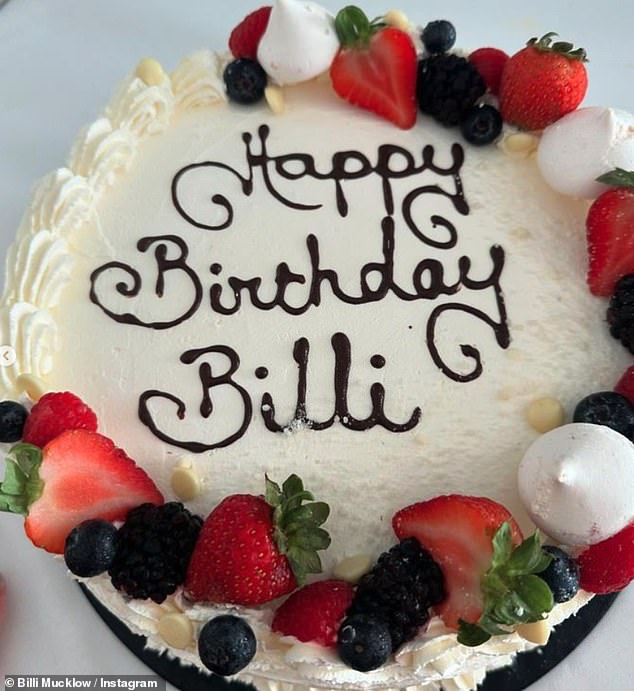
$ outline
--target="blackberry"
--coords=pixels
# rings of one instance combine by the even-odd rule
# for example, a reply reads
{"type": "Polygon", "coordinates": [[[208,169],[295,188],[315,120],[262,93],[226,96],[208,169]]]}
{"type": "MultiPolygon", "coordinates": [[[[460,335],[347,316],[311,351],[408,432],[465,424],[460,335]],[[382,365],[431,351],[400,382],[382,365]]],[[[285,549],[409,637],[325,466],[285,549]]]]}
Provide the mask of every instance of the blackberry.
{"type": "Polygon", "coordinates": [[[580,585],[580,577],[578,565],[574,559],[561,549],[551,546],[544,546],[543,550],[553,557],[553,561],[550,564],[544,571],[538,574],[540,578],[546,582],[553,594],[554,602],[561,603],[571,600],[578,592],[580,585]]]}
{"type": "Polygon", "coordinates": [[[134,599],[150,599],[160,604],[185,581],[188,564],[202,526],[202,518],[193,515],[179,502],[170,502],[158,507],[146,502],[128,513],[126,521],[119,531],[117,552],[109,572],[113,585],[134,599]]]}
{"type": "Polygon", "coordinates": [[[620,279],[616,284],[614,293],[610,301],[609,307],[607,311],[607,321],[609,325],[611,335],[620,341],[630,352],[634,354],[634,274],[629,274],[620,279]]]}
{"type": "Polygon", "coordinates": [[[361,579],[351,606],[346,616],[367,615],[382,621],[387,625],[392,641],[392,652],[396,651],[402,644],[415,637],[419,629],[427,623],[430,617],[429,608],[443,601],[445,597],[443,574],[439,566],[415,538],[408,538],[380,556],[372,571],[367,574],[361,579]]]}
{"type": "Polygon", "coordinates": [[[28,415],[27,410],[19,403],[12,401],[2,401],[0,404],[0,442],[5,443],[12,443],[18,441],[22,438],[24,426],[28,415]]]}
{"type": "Polygon", "coordinates": [[[580,401],[575,408],[573,415],[573,422],[593,424],[607,426],[625,436],[631,441],[634,441],[634,407],[630,404],[629,400],[620,394],[609,391],[590,394],[580,401]]]}
{"type": "Polygon", "coordinates": [[[464,58],[451,54],[440,54],[431,56],[420,61],[418,68],[417,97],[421,112],[428,114],[441,123],[448,126],[458,125],[477,101],[486,91],[486,84],[475,67],[464,58]]]}
{"type": "Polygon", "coordinates": [[[225,69],[223,76],[229,98],[234,101],[241,104],[253,104],[260,100],[264,96],[264,92],[267,85],[267,77],[266,73],[259,63],[254,60],[247,58],[239,58],[229,63],[225,69]]]}

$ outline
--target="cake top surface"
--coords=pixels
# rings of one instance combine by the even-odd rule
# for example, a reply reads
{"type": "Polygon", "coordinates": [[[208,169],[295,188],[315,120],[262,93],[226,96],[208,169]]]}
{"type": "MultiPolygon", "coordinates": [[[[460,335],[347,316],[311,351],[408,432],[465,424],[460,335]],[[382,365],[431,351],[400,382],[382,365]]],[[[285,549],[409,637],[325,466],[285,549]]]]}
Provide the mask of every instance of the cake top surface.
{"type": "MultiPolygon", "coordinates": [[[[527,330],[526,325],[512,316],[519,311],[525,314],[527,300],[527,290],[517,290],[516,294],[513,294],[513,288],[505,292],[505,315],[500,315],[499,302],[496,302],[494,286],[486,286],[483,290],[472,290],[474,297],[483,300],[476,303],[479,309],[490,309],[495,318],[499,317],[500,327],[498,329],[491,329],[490,325],[484,326],[479,324],[480,330],[465,325],[464,330],[476,340],[481,338],[489,347],[483,347],[483,373],[472,384],[463,384],[456,381],[457,378],[438,372],[437,362],[435,368],[427,340],[421,349],[421,344],[424,340],[421,335],[422,329],[419,326],[417,335],[415,324],[406,324],[415,328],[409,329],[402,342],[394,345],[394,356],[391,353],[380,353],[387,361],[384,367],[377,366],[382,362],[376,357],[379,354],[379,348],[369,347],[375,330],[367,329],[365,318],[356,323],[354,318],[354,310],[365,310],[366,308],[378,308],[376,319],[382,323],[390,323],[389,330],[397,334],[401,320],[394,317],[394,307],[397,305],[405,310],[405,323],[418,320],[428,324],[429,318],[426,314],[422,319],[419,311],[414,304],[410,313],[409,305],[400,305],[408,300],[400,300],[391,293],[380,304],[351,306],[344,300],[336,300],[329,295],[320,306],[325,311],[328,307],[329,319],[333,319],[333,335],[342,334],[344,336],[346,327],[359,334],[359,341],[362,347],[362,354],[359,356],[359,364],[363,363],[366,373],[373,382],[375,377],[385,385],[386,390],[385,412],[388,419],[395,424],[411,425],[413,429],[401,432],[391,431],[392,435],[398,435],[399,441],[397,442],[398,449],[396,456],[402,456],[403,464],[398,464],[401,469],[395,478],[391,469],[388,470],[380,463],[380,454],[377,454],[376,449],[381,446],[380,435],[387,433],[382,424],[368,432],[359,433],[344,429],[333,431],[337,440],[332,446],[339,446],[339,442],[346,444],[345,439],[349,435],[355,436],[359,434],[369,437],[366,448],[358,449],[361,463],[372,459],[373,484],[386,487],[392,482],[406,488],[412,473],[420,468],[418,461],[414,467],[408,466],[411,463],[411,447],[416,449],[417,454],[420,447],[431,459],[445,456],[453,457],[456,455],[453,445],[443,443],[438,448],[433,440],[431,447],[428,447],[429,440],[425,438],[426,410],[432,409],[444,413],[443,417],[448,418],[456,408],[462,408],[470,404],[471,396],[467,396],[463,402],[458,399],[455,404],[448,405],[447,411],[442,409],[443,401],[447,401],[445,391],[452,388],[458,389],[470,386],[484,386],[484,378],[487,376],[487,364],[495,359],[495,363],[490,369],[494,371],[497,378],[494,382],[489,381],[486,389],[479,389],[479,394],[493,402],[493,408],[502,409],[502,414],[492,416],[484,412],[480,418],[476,415],[469,415],[465,430],[476,446],[475,434],[481,433],[484,428],[493,438],[498,438],[498,425],[504,427],[502,418],[506,417],[506,409],[515,392],[521,390],[521,395],[527,395],[527,381],[534,384],[535,380],[539,381],[539,363],[537,363],[536,375],[532,375],[517,383],[517,389],[506,383],[511,377],[508,375],[516,370],[512,364],[510,366],[507,361],[518,362],[522,355],[522,349],[514,350],[518,338],[526,338],[528,343],[541,339],[539,337],[543,332],[538,332],[538,322],[545,318],[537,312],[530,318],[527,330]],[[429,391],[426,389],[424,395],[431,398],[418,399],[418,393],[411,396],[406,387],[400,390],[399,382],[404,381],[410,374],[412,369],[425,380],[436,380],[429,391]],[[389,378],[390,363],[398,358],[397,351],[405,354],[404,359],[408,364],[399,368],[393,379],[389,378]],[[513,335],[515,326],[519,335],[509,347],[505,347],[503,333],[505,323],[510,335],[513,335]],[[399,390],[395,405],[390,407],[390,390],[399,390]],[[422,354],[428,365],[410,365],[422,354]],[[421,406],[421,416],[418,422],[415,409],[421,406]],[[496,356],[501,356],[501,364],[497,367],[496,356]],[[385,478],[380,477],[381,471],[387,471],[385,478]],[[409,345],[407,336],[411,336],[409,345]],[[379,458],[373,459],[375,453],[379,458]],[[502,345],[498,342],[501,337],[502,345]],[[500,337],[497,342],[495,336],[500,337]],[[522,334],[523,331],[527,331],[527,334],[522,334]]],[[[134,247],[138,239],[154,234],[152,227],[162,226],[167,223],[175,226],[181,224],[181,228],[171,234],[184,237],[187,242],[198,249],[204,245],[204,255],[198,263],[198,258],[194,259],[192,254],[192,264],[197,274],[204,275],[207,268],[207,255],[230,256],[230,259],[216,262],[222,264],[222,270],[228,274],[234,263],[237,268],[231,274],[236,276],[252,276],[260,270],[263,277],[273,275],[280,261],[286,261],[293,268],[293,261],[306,263],[306,257],[310,256],[309,248],[303,243],[300,248],[289,249],[287,239],[278,235],[275,228],[265,228],[266,232],[264,245],[258,245],[255,233],[248,238],[254,243],[252,252],[245,252],[243,256],[232,251],[231,243],[224,243],[214,237],[211,241],[206,239],[199,244],[199,232],[204,233],[204,230],[194,228],[185,220],[183,214],[174,211],[174,203],[171,207],[168,202],[167,206],[171,208],[161,208],[161,198],[152,199],[150,194],[151,207],[156,208],[156,216],[147,219],[138,225],[135,224],[133,232],[136,233],[139,228],[138,237],[131,238],[126,226],[119,220],[132,218],[136,194],[147,194],[147,189],[156,189],[154,185],[165,188],[171,181],[158,170],[157,161],[164,163],[175,152],[173,163],[171,159],[169,165],[174,170],[180,170],[193,162],[204,159],[214,161],[232,160],[235,158],[234,150],[239,150],[244,153],[244,143],[238,136],[232,143],[228,138],[220,144],[220,147],[206,146],[196,151],[196,156],[189,157],[182,153],[184,139],[179,139],[179,132],[181,125],[191,131],[197,131],[197,136],[203,141],[219,139],[218,131],[212,122],[199,122],[200,118],[196,114],[183,115],[182,122],[175,121],[169,133],[158,139],[156,145],[150,147],[132,164],[135,180],[144,180],[138,189],[135,189],[133,184],[123,192],[113,194],[113,203],[109,209],[104,209],[105,218],[112,214],[112,226],[115,230],[112,239],[107,233],[104,241],[94,239],[86,246],[80,244],[81,250],[92,255],[91,260],[80,263],[86,275],[95,268],[92,257],[99,257],[99,265],[115,259],[121,260],[118,250],[113,258],[112,245],[127,247],[128,257],[139,258],[138,247],[134,247]],[[261,261],[265,251],[274,261],[261,261]],[[163,143],[168,148],[162,149],[163,143]],[[147,221],[147,227],[142,224],[147,221]],[[254,257],[257,257],[257,261],[254,261],[254,257]]],[[[474,272],[481,270],[486,274],[492,263],[495,266],[495,256],[491,257],[490,253],[481,251],[484,248],[478,243],[477,248],[467,241],[463,250],[463,238],[471,241],[471,233],[482,233],[486,243],[486,249],[499,245],[504,249],[504,268],[500,275],[500,283],[503,283],[504,270],[510,273],[513,269],[513,261],[521,263],[522,269],[530,275],[533,270],[528,259],[535,254],[535,249],[541,242],[541,238],[531,237],[530,229],[528,235],[524,231],[529,224],[517,223],[517,227],[512,229],[518,231],[515,235],[511,234],[512,241],[506,237],[501,242],[494,228],[484,221],[478,222],[478,201],[470,204],[470,214],[462,214],[452,201],[447,207],[446,216],[456,221],[457,240],[455,249],[435,247],[430,253],[431,256],[452,257],[448,262],[455,273],[459,256],[470,256],[474,272]],[[525,250],[521,243],[528,243],[526,246],[531,249],[525,250]],[[523,252],[527,251],[526,262],[523,252]]],[[[367,183],[379,190],[376,207],[364,203],[363,192],[356,193],[355,183],[347,183],[342,197],[349,203],[353,215],[352,209],[358,209],[358,216],[363,217],[364,225],[371,226],[374,245],[365,246],[365,238],[354,234],[356,229],[349,232],[353,236],[345,239],[348,245],[339,244],[340,236],[333,235],[331,240],[328,239],[331,236],[324,235],[324,245],[336,243],[337,247],[346,247],[349,259],[354,254],[358,256],[360,266],[369,264],[381,258],[381,240],[386,241],[386,224],[381,222],[385,217],[385,198],[381,193],[380,179],[375,179],[375,172],[363,179],[363,185],[367,183]],[[367,251],[367,256],[360,256],[367,251]]],[[[297,132],[292,129],[292,118],[290,127],[285,127],[283,135],[278,134],[278,119],[267,113],[244,119],[244,125],[239,128],[237,135],[248,131],[259,146],[266,132],[260,128],[264,124],[270,128],[267,145],[275,155],[284,155],[285,153],[307,152],[318,164],[326,166],[333,153],[347,149],[350,135],[341,132],[341,140],[332,141],[332,152],[320,146],[312,150],[310,142],[304,147],[302,141],[305,137],[302,128],[298,127],[297,132]],[[293,147],[287,152],[286,145],[292,141],[293,147]]],[[[291,334],[292,329],[285,322],[289,314],[280,315],[279,319],[275,318],[273,309],[271,312],[249,308],[249,318],[240,323],[240,319],[234,318],[236,322],[235,327],[230,323],[234,320],[230,316],[223,317],[222,322],[213,324],[219,329],[227,327],[228,341],[237,345],[231,349],[237,353],[240,349],[239,345],[248,340],[250,345],[253,335],[268,327],[288,334],[295,344],[305,333],[300,329],[295,336],[291,334]]],[[[286,376],[281,375],[278,382],[275,379],[274,367],[270,367],[270,378],[265,379],[256,377],[256,370],[268,364],[259,358],[262,353],[259,348],[255,349],[256,356],[251,356],[248,346],[244,353],[240,352],[240,360],[250,369],[250,384],[263,386],[260,381],[271,387],[271,393],[275,384],[278,384],[279,390],[284,392],[282,399],[287,398],[285,405],[283,401],[277,403],[276,420],[291,420],[296,409],[295,382],[288,372],[295,375],[297,366],[293,361],[292,352],[287,353],[286,376]]],[[[486,152],[472,155],[467,147],[465,161],[460,168],[461,180],[464,178],[464,200],[469,203],[469,187],[483,185],[488,198],[487,177],[489,180],[501,171],[497,165],[494,166],[495,172],[488,176],[487,160],[489,157],[486,152]]],[[[289,183],[289,191],[297,189],[298,192],[306,192],[308,196],[317,193],[321,199],[322,191],[327,190],[323,196],[325,208],[330,203],[329,211],[342,225],[332,229],[333,234],[339,228],[346,229],[346,221],[332,188],[336,188],[331,177],[324,188],[321,181],[301,179],[297,184],[289,183]]],[[[309,120],[314,117],[316,123],[322,124],[332,113],[340,113],[343,106],[335,101],[332,104],[326,99],[322,99],[319,91],[322,88],[320,85],[298,89],[297,98],[311,110],[311,114],[305,117],[309,120]],[[324,103],[329,104],[324,108],[324,103]]],[[[104,431],[114,437],[117,429],[117,441],[126,447],[135,458],[143,455],[157,441],[147,436],[147,430],[141,430],[145,436],[138,449],[133,450],[135,443],[130,433],[130,442],[124,441],[125,429],[130,419],[134,419],[134,410],[123,410],[117,415],[117,418],[105,423],[109,428],[104,427],[104,431]]],[[[158,335],[143,330],[144,335],[140,337],[138,345],[126,337],[122,346],[114,329],[112,331],[114,343],[113,348],[130,348],[155,352],[156,345],[156,360],[163,361],[175,355],[175,363],[181,354],[181,350],[174,349],[171,344],[169,346],[162,346],[158,335]],[[162,347],[168,349],[164,352],[161,350],[162,347]]],[[[248,443],[250,433],[261,435],[265,440],[270,435],[271,443],[274,447],[277,434],[263,430],[263,423],[259,417],[259,390],[254,394],[253,418],[243,437],[209,456],[215,458],[226,452],[227,463],[230,461],[231,454],[240,451],[240,447],[248,443]]],[[[311,401],[315,412],[311,413],[311,419],[329,420],[332,403],[330,400],[336,391],[330,386],[331,383],[327,377],[314,376],[314,397],[311,401]]],[[[552,278],[555,285],[574,285],[577,281],[578,289],[574,295],[583,301],[592,301],[584,292],[583,269],[579,273],[569,275],[564,272],[569,268],[567,262],[561,262],[564,267],[557,262],[562,258],[558,251],[553,252],[552,263],[554,264],[552,278]]],[[[311,354],[315,353],[317,347],[312,343],[311,338],[318,342],[321,336],[321,349],[329,353],[334,368],[334,359],[338,348],[339,355],[345,360],[346,343],[343,338],[336,339],[333,343],[329,333],[327,338],[323,338],[321,325],[306,326],[306,339],[309,341],[311,354]]],[[[403,277],[403,283],[411,278],[411,266],[408,266],[408,260],[411,265],[417,246],[420,244],[419,238],[408,237],[404,240],[400,256],[405,260],[398,263],[398,256],[395,260],[395,273],[403,277]]],[[[449,165],[457,166],[455,156],[452,156],[452,144],[455,143],[443,133],[439,134],[431,127],[429,143],[438,150],[440,159],[445,169],[449,165]],[[445,149],[446,158],[440,158],[440,152],[445,149]]],[[[226,429],[221,428],[217,437],[213,435],[203,443],[216,445],[219,439],[232,436],[232,429],[236,426],[233,420],[240,420],[240,412],[245,400],[230,401],[228,396],[226,406],[233,405],[231,422],[227,422],[226,429]]],[[[499,465],[493,464],[491,467],[496,469],[491,473],[495,475],[492,479],[483,478],[483,494],[498,497],[509,502],[501,496],[505,492],[508,485],[497,471],[499,465]],[[498,482],[501,489],[492,493],[491,489],[498,482]]],[[[164,385],[153,384],[145,386],[140,373],[137,378],[135,373],[132,386],[146,391],[153,387],[171,392],[171,386],[178,386],[184,381],[176,374],[166,374],[164,385]]],[[[188,280],[179,285],[178,280],[174,284],[174,302],[169,299],[170,292],[168,291],[168,302],[175,307],[172,313],[163,303],[158,313],[169,313],[168,320],[172,319],[172,314],[182,314],[181,303],[182,294],[179,288],[186,290],[189,287],[188,280]]],[[[114,385],[109,358],[104,358],[104,363],[97,360],[91,363],[95,370],[103,377],[102,382],[94,385],[107,392],[109,385],[114,385]]],[[[575,372],[561,371],[562,387],[557,390],[565,392],[559,394],[565,402],[567,398],[572,403],[579,395],[571,383],[576,379],[575,372]],[[565,387],[570,384],[572,387],[568,394],[565,387]]],[[[272,214],[277,213],[279,202],[270,199],[270,194],[261,185],[258,187],[257,180],[253,194],[253,200],[258,202],[263,208],[269,208],[272,214]]],[[[358,281],[358,269],[354,262],[346,262],[338,273],[342,278],[342,285],[356,285],[355,280],[358,281]]],[[[350,409],[355,405],[353,419],[364,419],[368,417],[368,396],[351,397],[350,409]]],[[[196,205],[198,202],[194,201],[197,185],[189,183],[189,191],[184,187],[183,198],[187,201],[187,194],[194,194],[190,219],[199,214],[206,219],[207,205],[206,202],[198,207],[196,205]]],[[[590,331],[584,325],[572,325],[573,331],[567,331],[564,327],[558,337],[561,337],[562,348],[570,345],[578,337],[574,329],[579,328],[579,333],[586,333],[590,331]]],[[[341,480],[341,475],[354,468],[339,468],[340,457],[335,450],[329,458],[320,459],[320,463],[338,468],[332,474],[337,476],[337,481],[341,480]]],[[[309,434],[309,429],[297,430],[297,441],[293,441],[298,446],[297,453],[305,457],[311,457],[310,442],[304,442],[302,438],[309,434]]],[[[511,203],[510,209],[505,208],[510,194],[502,195],[506,201],[492,204],[497,209],[504,208],[502,213],[503,218],[513,218],[513,224],[521,218],[521,213],[513,208],[511,203]]],[[[205,307],[204,305],[192,316],[190,326],[196,332],[206,327],[209,313],[203,314],[205,307]]],[[[306,213],[310,216],[310,221],[301,226],[302,229],[297,232],[305,238],[311,231],[313,222],[319,224],[319,232],[323,232],[318,215],[322,212],[317,210],[306,213]]],[[[530,175],[524,178],[523,184],[540,186],[537,193],[540,199],[548,199],[550,194],[536,174],[533,180],[530,175]]],[[[507,454],[516,454],[521,452],[512,450],[527,446],[524,440],[519,439],[514,435],[510,446],[504,446],[500,450],[499,459],[507,454]]],[[[197,339],[188,334],[182,340],[178,337],[182,352],[201,349],[197,339]]],[[[384,143],[407,146],[406,137],[394,129],[386,130],[390,132],[384,143]]],[[[448,358],[449,364],[445,362],[446,369],[456,374],[460,370],[464,376],[464,370],[469,371],[468,366],[462,370],[461,368],[465,361],[464,358],[448,358]]],[[[546,295],[551,295],[541,280],[537,282],[537,288],[543,289],[544,300],[538,298],[536,301],[548,315],[552,314],[546,295]]],[[[378,148],[374,142],[369,145],[365,142],[359,145],[359,151],[370,160],[378,154],[378,148]]],[[[512,165],[500,155],[501,166],[509,165],[509,173],[505,169],[502,175],[509,190],[513,189],[513,178],[510,168],[516,164],[514,161],[512,165]]],[[[69,371],[65,371],[64,364],[54,368],[56,377],[59,372],[60,381],[73,381],[73,368],[69,365],[69,371]]],[[[258,490],[255,482],[253,487],[246,488],[244,483],[236,482],[235,488],[223,483],[222,493],[240,489],[258,490]]],[[[477,463],[477,459],[472,460],[473,448],[465,449],[464,465],[467,467],[472,463],[477,463]]],[[[277,449],[271,447],[269,450],[267,441],[260,449],[263,455],[277,456],[277,449]]],[[[612,347],[605,335],[600,333],[597,336],[602,339],[597,347],[604,349],[612,347]]],[[[309,354],[301,341],[296,351],[297,359],[309,354]]],[[[404,183],[400,180],[395,184],[395,190],[408,192],[407,179],[404,183]]],[[[177,426],[170,427],[170,423],[167,425],[167,433],[175,439],[179,433],[177,426]]],[[[82,355],[71,350],[67,356],[68,362],[77,362],[77,358],[82,355]]],[[[625,361],[615,360],[614,372],[618,373],[623,370],[625,361]]],[[[578,267],[583,264],[583,244],[578,246],[578,267]]],[[[149,315],[153,313],[153,306],[151,304],[151,295],[143,305],[144,310],[147,307],[149,315]]],[[[99,347],[104,344],[96,339],[92,350],[97,354],[101,352],[99,347]]],[[[564,217],[572,219],[575,212],[573,208],[564,210],[564,217]]],[[[67,387],[82,393],[81,387],[86,385],[78,381],[77,386],[67,387]]],[[[352,338],[348,338],[352,347],[352,358],[356,364],[354,348],[356,346],[352,338]]],[[[597,375],[597,381],[612,377],[612,373],[597,375]]],[[[439,485],[453,484],[445,478],[438,478],[439,485]]],[[[386,544],[380,541],[385,539],[377,536],[377,550],[386,544]]],[[[179,249],[179,243],[168,244],[167,246],[174,251],[179,249]]],[[[75,342],[72,326],[66,334],[75,342]]],[[[263,463],[259,473],[270,468],[268,463],[263,463]]],[[[442,182],[449,182],[447,174],[440,174],[442,182]]],[[[447,350],[451,350],[454,338],[450,336],[447,350]]],[[[283,203],[280,212],[282,219],[287,209],[283,203]]],[[[586,302],[579,309],[580,312],[588,312],[586,302]]],[[[160,469],[156,481],[166,483],[167,478],[160,479],[160,469]]],[[[581,391],[596,389],[591,383],[581,391]]],[[[491,197],[495,198],[494,192],[503,192],[503,189],[491,190],[491,197]]],[[[456,491],[462,489],[460,481],[456,480],[456,491]]],[[[94,301],[85,308],[95,310],[94,301]]],[[[430,495],[438,493],[439,491],[430,487],[430,495]]],[[[233,123],[236,115],[230,115],[228,122],[233,123]]],[[[297,320],[292,318],[287,322],[294,326],[297,320]]],[[[402,501],[397,506],[409,503],[409,498],[402,501]]],[[[324,430],[322,434],[327,436],[332,430],[324,430]]],[[[565,324],[565,314],[558,320],[565,324]]],[[[560,348],[559,341],[550,347],[560,348]]],[[[192,389],[201,383],[194,380],[192,389]]],[[[163,448],[162,444],[155,446],[157,451],[163,448]]],[[[466,291],[463,289],[459,294],[461,299],[466,291]]],[[[198,187],[205,188],[204,179],[198,187]]],[[[289,97],[289,106],[293,104],[292,96],[289,97]]],[[[387,509],[386,513],[391,514],[393,507],[387,509]]],[[[412,496],[412,500],[420,498],[419,495],[412,496]]],[[[521,509],[517,507],[516,513],[521,514],[521,509]]],[[[220,118],[220,130],[224,127],[220,118]]],[[[433,178],[433,171],[430,171],[430,180],[433,178]]],[[[222,276],[222,272],[210,276],[222,276]]],[[[519,414],[521,406],[518,406],[516,412],[519,414]]],[[[587,367],[583,364],[581,368],[584,371],[587,367]]],[[[258,230],[261,229],[258,216],[258,230]]],[[[325,249],[321,255],[326,258],[325,249]]],[[[442,464],[443,466],[453,465],[453,459],[451,464],[442,464]]],[[[97,318],[106,320],[104,315],[97,318]]],[[[153,263],[146,266],[149,270],[153,263]]],[[[266,296],[270,301],[271,293],[266,296]]],[[[151,461],[154,471],[154,459],[151,461]]],[[[507,225],[501,220],[500,225],[507,225]]],[[[434,469],[430,468],[433,477],[434,469]]],[[[240,211],[236,204],[236,212],[240,211]]],[[[152,245],[148,242],[148,250],[152,245]]],[[[130,259],[130,267],[134,262],[130,259]]],[[[461,330],[457,323],[457,331],[461,330]]],[[[223,105],[221,108],[231,108],[223,105]]],[[[301,299],[295,304],[301,304],[301,299]]],[[[601,310],[596,310],[599,316],[601,310]]],[[[305,426],[301,424],[298,427],[303,428],[305,426]]],[[[213,486],[213,476],[210,483],[213,486]]],[[[531,292],[533,283],[528,292],[531,292]]],[[[387,234],[389,235],[389,222],[387,234]]],[[[314,235],[319,239],[318,233],[314,235]]],[[[296,296],[301,298],[301,293],[296,296]]],[[[363,115],[360,115],[360,119],[363,119],[363,115]]],[[[445,348],[439,348],[439,352],[445,348]]],[[[72,291],[68,295],[72,296],[72,291]]],[[[576,308],[571,309],[576,312],[576,308]]],[[[80,335],[85,338],[85,334],[80,335]]],[[[89,394],[84,395],[89,398],[89,394]]]]}

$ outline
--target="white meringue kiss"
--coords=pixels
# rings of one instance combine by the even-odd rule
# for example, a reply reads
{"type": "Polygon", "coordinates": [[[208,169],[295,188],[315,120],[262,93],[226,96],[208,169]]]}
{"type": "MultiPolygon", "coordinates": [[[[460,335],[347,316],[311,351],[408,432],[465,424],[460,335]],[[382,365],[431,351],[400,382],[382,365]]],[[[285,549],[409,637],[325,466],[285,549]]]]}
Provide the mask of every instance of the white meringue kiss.
{"type": "Polygon", "coordinates": [[[292,0],[275,0],[267,28],[261,40],[258,50],[258,60],[268,75],[279,85],[290,85],[310,80],[328,70],[340,46],[335,30],[333,16],[326,10],[315,3],[292,0]]]}
{"type": "Polygon", "coordinates": [[[626,437],[607,427],[582,423],[573,423],[558,428],[541,436],[530,446],[521,462],[518,473],[519,493],[527,511],[537,526],[552,538],[566,545],[577,546],[595,544],[614,535],[634,520],[634,446],[626,437]]]}
{"type": "Polygon", "coordinates": [[[634,115],[625,111],[599,107],[589,107],[573,111],[545,129],[539,146],[537,161],[543,177],[552,188],[563,194],[586,199],[594,199],[609,188],[595,180],[600,176],[617,168],[634,170],[634,115]]]}

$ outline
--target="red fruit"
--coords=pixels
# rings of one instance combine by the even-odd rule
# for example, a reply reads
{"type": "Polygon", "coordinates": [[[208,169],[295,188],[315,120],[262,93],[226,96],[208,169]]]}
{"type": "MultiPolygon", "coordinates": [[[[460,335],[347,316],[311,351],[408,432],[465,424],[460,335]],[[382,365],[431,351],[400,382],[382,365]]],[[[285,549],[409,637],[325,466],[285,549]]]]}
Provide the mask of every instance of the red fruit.
{"type": "Polygon", "coordinates": [[[484,80],[489,91],[494,95],[498,95],[503,71],[506,64],[509,59],[509,55],[500,49],[491,47],[483,47],[471,53],[468,58],[469,62],[475,67],[484,80]]]}
{"type": "Polygon", "coordinates": [[[522,540],[522,533],[508,510],[490,499],[457,495],[448,495],[415,504],[400,511],[393,517],[393,529],[400,540],[414,536],[440,566],[444,574],[447,598],[435,609],[449,628],[458,629],[460,618],[472,624],[478,622],[483,610],[483,594],[481,588],[481,578],[490,567],[493,554],[492,538],[503,523],[508,522],[511,526],[513,542],[517,546],[522,540]]]}
{"type": "Polygon", "coordinates": [[[47,443],[65,431],[76,429],[83,429],[94,432],[98,429],[97,416],[79,397],[69,392],[63,393],[47,393],[36,403],[25,423],[23,437],[24,442],[43,448],[47,443]]]}
{"type": "Polygon", "coordinates": [[[337,580],[328,580],[314,583],[294,592],[277,610],[272,623],[272,630],[284,636],[293,636],[303,642],[312,642],[327,647],[336,647],[338,630],[347,610],[351,605],[355,589],[346,582],[337,580]]]}
{"type": "Polygon", "coordinates": [[[298,510],[304,498],[312,498],[311,493],[305,492],[301,480],[293,475],[284,484],[282,490],[267,478],[266,500],[262,497],[241,494],[228,496],[215,508],[205,521],[189,565],[185,586],[186,593],[193,600],[250,606],[262,604],[291,592],[301,583],[307,574],[321,571],[317,550],[326,548],[330,543],[329,535],[319,527],[328,517],[328,506],[319,502],[304,505],[300,515],[298,510]],[[286,534],[286,527],[290,524],[293,529],[286,534]]]}
{"type": "Polygon", "coordinates": [[[417,61],[415,48],[408,34],[395,28],[388,27],[373,34],[365,46],[359,47],[342,48],[336,56],[330,68],[330,74],[333,86],[338,95],[352,104],[370,111],[393,122],[400,128],[409,129],[416,123],[417,107],[415,96],[417,61]]]}
{"type": "Polygon", "coordinates": [[[625,372],[619,380],[614,389],[615,392],[620,394],[627,398],[633,406],[634,404],[634,366],[630,366],[625,372]]]}
{"type": "Polygon", "coordinates": [[[577,560],[580,572],[580,582],[581,588],[591,593],[604,594],[620,591],[634,580],[634,522],[615,535],[601,542],[591,546],[580,555],[577,560]]]}
{"type": "Polygon", "coordinates": [[[584,63],[586,57],[583,49],[573,50],[570,43],[555,43],[551,45],[554,34],[550,33],[539,39],[531,39],[526,47],[511,57],[506,64],[502,76],[499,94],[500,98],[500,110],[504,121],[527,130],[541,130],[578,107],[585,95],[588,83],[587,75],[584,63]]]}
{"type": "Polygon", "coordinates": [[[54,439],[41,451],[35,447],[23,444],[15,446],[9,456],[18,462],[10,462],[0,489],[0,510],[27,513],[25,528],[27,535],[36,546],[57,554],[63,554],[65,539],[73,528],[85,520],[98,518],[110,521],[124,520],[129,510],[143,503],[163,504],[163,497],[145,472],[108,438],[88,430],[69,430],[54,439]]]}
{"type": "Polygon", "coordinates": [[[634,272],[634,187],[618,187],[605,192],[595,200],[589,211],[586,222],[589,262],[587,281],[592,293],[598,296],[609,296],[613,293],[616,282],[625,275],[634,272]]]}
{"type": "Polygon", "coordinates": [[[246,16],[233,30],[230,36],[229,43],[229,47],[232,53],[235,58],[249,58],[257,61],[257,50],[262,37],[267,27],[272,9],[272,6],[264,6],[246,16]]]}

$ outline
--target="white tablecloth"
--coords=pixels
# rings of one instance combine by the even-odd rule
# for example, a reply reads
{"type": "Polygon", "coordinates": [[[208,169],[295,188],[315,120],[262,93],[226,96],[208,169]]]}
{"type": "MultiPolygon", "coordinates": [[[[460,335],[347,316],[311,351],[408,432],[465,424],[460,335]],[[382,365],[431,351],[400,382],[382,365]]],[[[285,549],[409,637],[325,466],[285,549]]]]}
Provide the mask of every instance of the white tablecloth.
{"type": "MultiPolygon", "coordinates": [[[[186,0],[11,0],[0,12],[0,252],[3,256],[13,237],[35,179],[64,163],[74,136],[82,125],[93,120],[108,100],[116,82],[132,68],[140,56],[152,55],[173,68],[182,56],[198,47],[222,48],[235,21],[255,7],[253,0],[186,0]]],[[[147,670],[109,631],[65,573],[63,564],[32,548],[25,542],[19,517],[0,517],[0,571],[6,575],[9,588],[8,617],[0,627],[0,674],[143,674],[147,670]]],[[[531,36],[559,30],[563,39],[585,46],[591,58],[588,104],[609,105],[634,111],[634,51],[630,37],[634,24],[634,4],[613,0],[558,0],[535,0],[527,2],[480,0],[476,3],[400,0],[399,6],[420,23],[446,16],[457,25],[459,46],[473,48],[491,44],[512,52],[531,36]]],[[[629,588],[582,646],[530,691],[631,691],[634,687],[634,655],[632,651],[634,612],[634,586],[629,588]]],[[[390,8],[375,0],[359,0],[373,17],[390,8]]],[[[332,10],[340,9],[332,0],[325,0],[332,10]]]]}

